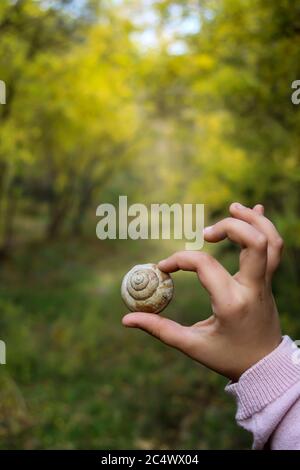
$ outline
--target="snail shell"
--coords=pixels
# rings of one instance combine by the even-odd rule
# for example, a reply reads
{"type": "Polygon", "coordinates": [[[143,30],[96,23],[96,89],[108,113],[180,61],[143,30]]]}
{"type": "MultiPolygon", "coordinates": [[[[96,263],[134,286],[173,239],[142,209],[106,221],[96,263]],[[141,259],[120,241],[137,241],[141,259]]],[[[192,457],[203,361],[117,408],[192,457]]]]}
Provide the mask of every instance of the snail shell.
{"type": "Polygon", "coordinates": [[[123,278],[121,289],[121,294],[124,301],[128,308],[132,311],[139,311],[153,313],[158,313],[166,307],[172,298],[174,289],[172,279],[170,275],[161,271],[156,264],[141,264],[133,267],[123,278]]]}

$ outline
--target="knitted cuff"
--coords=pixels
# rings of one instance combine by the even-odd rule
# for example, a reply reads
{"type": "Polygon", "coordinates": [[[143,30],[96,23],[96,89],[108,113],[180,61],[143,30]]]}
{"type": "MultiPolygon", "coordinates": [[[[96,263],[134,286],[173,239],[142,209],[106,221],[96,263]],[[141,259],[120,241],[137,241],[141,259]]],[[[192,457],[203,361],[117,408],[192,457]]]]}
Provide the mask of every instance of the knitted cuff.
{"type": "Polygon", "coordinates": [[[292,386],[300,380],[300,351],[292,340],[288,336],[284,336],[279,346],[273,351],[249,369],[242,375],[237,383],[229,383],[225,389],[228,393],[236,397],[238,406],[236,419],[242,420],[247,418],[259,411],[282,395],[292,386]]]}

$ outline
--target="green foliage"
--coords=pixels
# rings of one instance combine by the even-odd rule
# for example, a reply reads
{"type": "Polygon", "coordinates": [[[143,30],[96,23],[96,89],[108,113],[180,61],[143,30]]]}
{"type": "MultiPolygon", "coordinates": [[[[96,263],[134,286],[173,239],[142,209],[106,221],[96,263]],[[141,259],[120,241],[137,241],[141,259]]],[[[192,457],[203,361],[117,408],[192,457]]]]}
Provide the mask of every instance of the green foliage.
{"type": "MultiPolygon", "coordinates": [[[[228,204],[235,199],[250,205],[261,201],[281,232],[286,244],[285,258],[274,284],[284,332],[299,338],[300,224],[299,108],[291,103],[291,82],[300,78],[299,45],[300,16],[299,2],[262,0],[151,1],[151,15],[156,19],[149,30],[157,36],[155,45],[147,49],[139,33],[150,34],[138,17],[145,2],[109,2],[85,1],[80,9],[72,1],[1,0],[0,5],[0,78],[7,84],[7,104],[0,107],[0,337],[8,344],[8,365],[1,368],[0,399],[0,432],[2,448],[155,448],[242,448],[250,445],[248,437],[235,427],[233,403],[221,392],[225,381],[137,332],[123,330],[120,323],[119,281],[131,265],[169,255],[174,245],[119,242],[100,243],[95,236],[95,208],[103,201],[116,202],[119,194],[127,194],[130,200],[144,202],[200,202],[206,204],[206,218],[213,220],[226,214],[228,204]],[[199,27],[185,30],[184,21],[199,27]],[[181,46],[180,53],[173,52],[178,40],[181,46]]],[[[167,312],[174,318],[190,324],[209,311],[208,300],[194,278],[185,274],[177,278],[178,297],[167,312]]],[[[215,253],[230,270],[235,270],[234,252],[225,243],[215,253]]]]}

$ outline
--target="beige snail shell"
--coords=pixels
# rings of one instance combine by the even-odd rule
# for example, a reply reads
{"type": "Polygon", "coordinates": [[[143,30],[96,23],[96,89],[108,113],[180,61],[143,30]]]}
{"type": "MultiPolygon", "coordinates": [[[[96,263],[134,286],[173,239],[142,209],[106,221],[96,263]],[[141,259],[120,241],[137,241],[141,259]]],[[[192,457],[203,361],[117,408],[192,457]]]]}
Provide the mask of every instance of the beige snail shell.
{"type": "Polygon", "coordinates": [[[152,313],[159,313],[166,307],[172,298],[174,289],[173,282],[170,275],[161,271],[156,264],[149,264],[135,265],[123,278],[121,289],[121,294],[124,301],[128,308],[132,311],[138,311],[152,313]]]}

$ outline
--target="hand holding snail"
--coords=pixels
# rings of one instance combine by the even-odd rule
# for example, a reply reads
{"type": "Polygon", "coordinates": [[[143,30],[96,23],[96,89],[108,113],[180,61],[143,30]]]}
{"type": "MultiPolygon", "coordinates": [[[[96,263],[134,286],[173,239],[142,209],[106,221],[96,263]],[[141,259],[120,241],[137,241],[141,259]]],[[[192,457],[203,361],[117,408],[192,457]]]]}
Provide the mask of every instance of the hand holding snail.
{"type": "Polygon", "coordinates": [[[205,229],[205,240],[216,243],[227,238],[240,245],[241,251],[239,269],[233,276],[214,258],[206,252],[186,251],[176,253],[158,264],[164,272],[172,273],[179,270],[196,272],[200,281],[208,292],[212,303],[212,315],[205,320],[201,319],[191,326],[186,326],[164,317],[151,314],[138,312],[126,314],[122,320],[124,327],[139,328],[155,336],[168,345],[177,348],[190,357],[236,382],[244,372],[278,347],[282,340],[278,313],[271,289],[271,278],[280,262],[283,243],[274,225],[264,215],[264,207],[258,204],[252,210],[237,203],[230,205],[230,216],[205,229]]]}
{"type": "Polygon", "coordinates": [[[123,278],[121,289],[121,294],[124,301],[128,308],[132,311],[138,311],[152,313],[159,313],[166,307],[172,298],[174,289],[172,279],[170,275],[161,271],[156,264],[143,264],[134,266],[123,278]]]}

